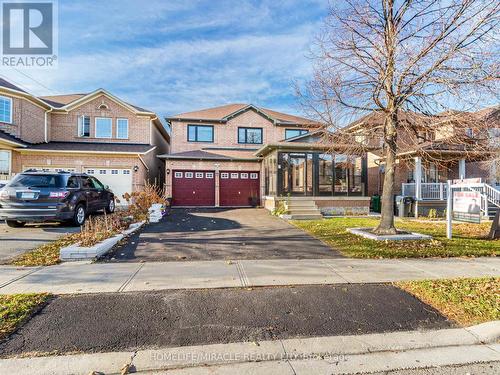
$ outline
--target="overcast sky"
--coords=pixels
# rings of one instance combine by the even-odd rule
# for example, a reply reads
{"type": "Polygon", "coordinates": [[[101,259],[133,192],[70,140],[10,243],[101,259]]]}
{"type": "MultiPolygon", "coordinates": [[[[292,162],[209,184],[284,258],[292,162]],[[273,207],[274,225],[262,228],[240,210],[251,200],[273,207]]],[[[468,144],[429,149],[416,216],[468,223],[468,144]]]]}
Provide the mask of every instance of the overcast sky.
{"type": "Polygon", "coordinates": [[[293,113],[301,113],[295,102],[292,81],[310,78],[311,62],[307,57],[309,46],[327,12],[328,0],[206,0],[141,0],[115,0],[97,1],[59,0],[59,67],[54,70],[24,70],[20,72],[2,69],[1,75],[37,95],[46,95],[66,93],[86,93],[101,87],[137,105],[168,115],[213,106],[236,102],[252,103],[256,105],[293,113]]]}

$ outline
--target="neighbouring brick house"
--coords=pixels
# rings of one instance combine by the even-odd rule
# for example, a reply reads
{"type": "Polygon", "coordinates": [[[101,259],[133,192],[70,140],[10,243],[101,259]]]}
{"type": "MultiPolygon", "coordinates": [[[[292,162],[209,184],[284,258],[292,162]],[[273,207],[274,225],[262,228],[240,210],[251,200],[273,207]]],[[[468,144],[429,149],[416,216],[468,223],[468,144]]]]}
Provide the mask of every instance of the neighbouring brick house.
{"type": "Polygon", "coordinates": [[[173,198],[173,206],[247,206],[262,205],[271,210],[282,204],[290,206],[288,212],[295,212],[295,216],[318,216],[320,211],[324,214],[367,214],[369,209],[369,200],[366,196],[366,156],[350,157],[321,142],[319,133],[324,131],[321,124],[304,118],[246,104],[231,104],[177,115],[166,119],[170,124],[172,140],[170,154],[159,155],[166,161],[166,193],[173,198]]]}
{"type": "MultiPolygon", "coordinates": [[[[461,124],[450,124],[453,120],[440,121],[438,116],[434,117],[420,115],[412,113],[402,113],[399,120],[411,122],[415,125],[420,123],[426,125],[415,133],[403,128],[398,131],[399,152],[397,156],[397,164],[395,172],[395,195],[410,196],[417,200],[415,215],[426,215],[433,208],[442,213],[446,205],[446,185],[448,180],[471,178],[480,179],[484,183],[495,186],[500,182],[500,160],[498,156],[498,143],[500,132],[500,107],[489,107],[474,113],[464,113],[463,119],[457,111],[457,119],[461,118],[461,124]]],[[[384,173],[384,152],[381,147],[382,141],[383,113],[372,113],[350,124],[347,130],[355,134],[367,134],[367,128],[373,136],[366,136],[368,145],[378,148],[368,153],[368,195],[382,194],[384,173]]]]}
{"type": "Polygon", "coordinates": [[[170,136],[155,113],[127,103],[102,89],[86,94],[79,94],[38,97],[34,96],[5,80],[0,79],[0,178],[9,179],[15,174],[27,169],[64,170],[83,172],[94,175],[113,190],[119,198],[124,193],[141,189],[146,181],[164,183],[164,163],[155,155],[169,152],[170,136]]]}

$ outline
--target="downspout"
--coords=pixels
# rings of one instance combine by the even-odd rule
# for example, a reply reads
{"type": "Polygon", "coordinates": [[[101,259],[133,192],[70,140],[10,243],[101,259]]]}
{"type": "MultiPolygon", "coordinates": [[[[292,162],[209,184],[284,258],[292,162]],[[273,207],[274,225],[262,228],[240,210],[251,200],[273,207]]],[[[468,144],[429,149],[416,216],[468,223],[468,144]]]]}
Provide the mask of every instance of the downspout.
{"type": "Polygon", "coordinates": [[[50,110],[45,111],[44,118],[44,142],[47,143],[48,143],[48,113],[52,112],[53,110],[53,108],[48,109],[50,110]]]}

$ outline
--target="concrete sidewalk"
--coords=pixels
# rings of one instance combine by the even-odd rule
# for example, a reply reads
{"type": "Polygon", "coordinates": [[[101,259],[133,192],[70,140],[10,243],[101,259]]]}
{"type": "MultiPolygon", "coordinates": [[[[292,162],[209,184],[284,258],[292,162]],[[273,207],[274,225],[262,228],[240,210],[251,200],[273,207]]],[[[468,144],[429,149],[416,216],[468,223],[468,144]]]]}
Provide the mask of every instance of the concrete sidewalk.
{"type": "Polygon", "coordinates": [[[187,289],[311,284],[362,283],[378,283],[411,280],[466,277],[500,276],[500,258],[403,259],[366,260],[362,259],[249,260],[229,261],[158,262],[148,263],[96,263],[78,262],[66,263],[57,266],[33,268],[25,267],[0,266],[0,294],[35,292],[48,292],[59,294],[140,291],[171,289],[187,289]]]}
{"type": "Polygon", "coordinates": [[[397,332],[378,334],[321,337],[253,342],[178,347],[130,352],[115,352],[29,358],[12,358],[0,360],[0,373],[33,374],[88,374],[94,371],[110,374],[119,374],[122,367],[127,364],[139,373],[198,374],[282,374],[299,375],[361,373],[366,373],[406,369],[428,368],[473,363],[500,361],[500,321],[465,328],[423,331],[397,332]]]}

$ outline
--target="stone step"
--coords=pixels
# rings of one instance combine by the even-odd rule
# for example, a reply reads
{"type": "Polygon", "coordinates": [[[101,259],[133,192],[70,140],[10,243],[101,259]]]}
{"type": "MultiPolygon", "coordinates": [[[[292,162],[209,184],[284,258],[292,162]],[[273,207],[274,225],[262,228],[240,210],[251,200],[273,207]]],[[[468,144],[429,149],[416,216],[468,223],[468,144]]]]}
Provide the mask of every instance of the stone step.
{"type": "Polygon", "coordinates": [[[289,219],[292,220],[318,220],[323,218],[323,216],[319,213],[317,214],[293,214],[289,215],[289,219]]]}
{"type": "Polygon", "coordinates": [[[314,215],[321,214],[321,213],[318,209],[314,208],[315,209],[289,209],[288,212],[291,215],[314,215]]]}

